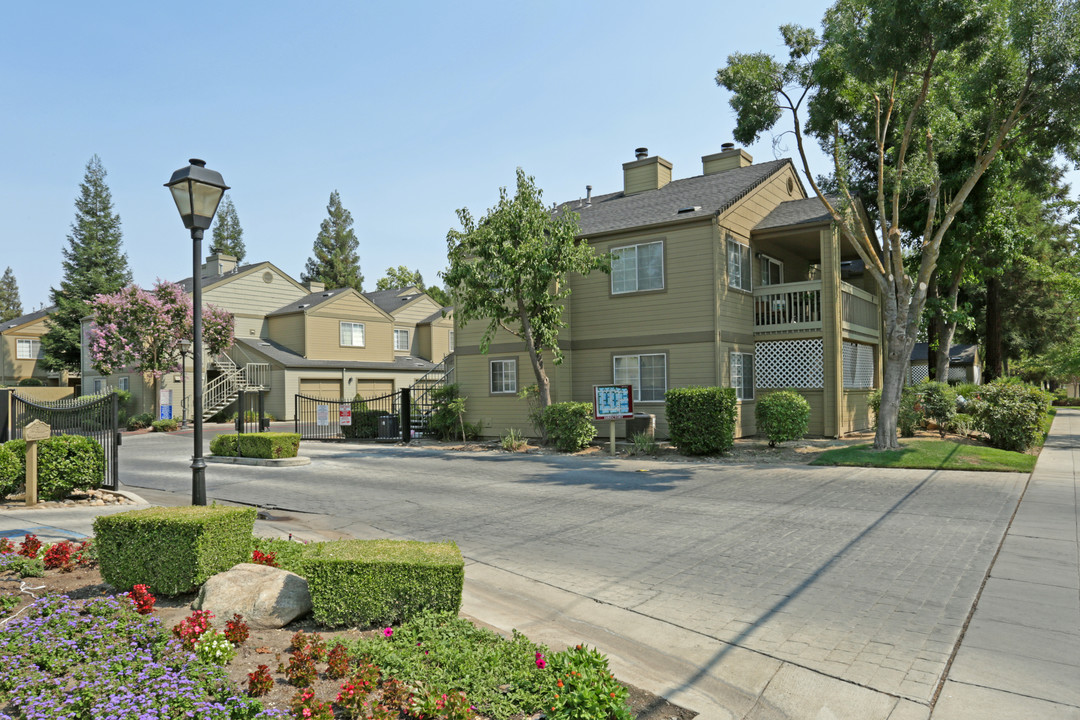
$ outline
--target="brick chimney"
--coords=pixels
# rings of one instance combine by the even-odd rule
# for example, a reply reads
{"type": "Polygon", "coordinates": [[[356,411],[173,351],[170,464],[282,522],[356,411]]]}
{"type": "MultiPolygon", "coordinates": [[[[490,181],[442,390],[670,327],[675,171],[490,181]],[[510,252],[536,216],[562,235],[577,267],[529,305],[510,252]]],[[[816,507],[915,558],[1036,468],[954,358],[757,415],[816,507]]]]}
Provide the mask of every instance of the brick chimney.
{"type": "Polygon", "coordinates": [[[658,156],[649,157],[647,148],[642,147],[636,149],[635,153],[637,160],[623,164],[624,178],[624,195],[631,195],[646,191],[659,189],[670,183],[672,176],[672,163],[658,156]]]}
{"type": "Polygon", "coordinates": [[[723,143],[721,153],[702,156],[703,174],[710,175],[732,169],[744,167],[754,164],[752,156],[743,149],[735,147],[734,143],[723,143]]]}

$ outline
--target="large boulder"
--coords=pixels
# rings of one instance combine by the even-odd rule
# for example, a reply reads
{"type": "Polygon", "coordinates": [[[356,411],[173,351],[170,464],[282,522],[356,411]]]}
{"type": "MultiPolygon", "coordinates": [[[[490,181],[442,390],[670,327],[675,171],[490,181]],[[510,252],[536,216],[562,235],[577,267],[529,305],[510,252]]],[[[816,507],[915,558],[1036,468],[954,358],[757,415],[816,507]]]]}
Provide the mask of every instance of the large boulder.
{"type": "Polygon", "coordinates": [[[197,610],[207,610],[223,621],[231,618],[234,613],[242,615],[246,623],[253,629],[272,629],[282,627],[313,610],[307,581],[298,575],[281,569],[258,564],[241,563],[229,570],[210,577],[202,587],[192,607],[197,610]]]}

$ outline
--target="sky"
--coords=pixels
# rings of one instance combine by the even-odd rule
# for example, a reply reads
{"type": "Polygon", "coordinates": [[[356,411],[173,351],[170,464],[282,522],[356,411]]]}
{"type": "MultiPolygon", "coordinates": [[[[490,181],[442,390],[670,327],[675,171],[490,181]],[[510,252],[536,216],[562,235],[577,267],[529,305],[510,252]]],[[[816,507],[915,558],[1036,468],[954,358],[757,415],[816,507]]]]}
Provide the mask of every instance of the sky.
{"type": "MultiPolygon", "coordinates": [[[[783,0],[762,10],[739,3],[643,2],[273,2],[106,3],[17,3],[5,8],[5,42],[0,45],[0,132],[8,159],[0,177],[0,272],[9,265],[16,276],[25,313],[49,303],[50,288],[58,287],[80,184],[90,157],[100,156],[123,231],[123,244],[135,282],[150,287],[157,278],[177,280],[192,274],[192,242],[163,183],[190,158],[200,158],[224,176],[244,233],[248,262],[267,260],[299,280],[333,190],[353,216],[365,289],[371,291],[388,266],[409,265],[433,285],[446,265],[446,232],[458,226],[455,210],[467,207],[476,218],[497,202],[499,187],[512,186],[517,166],[534,176],[547,202],[560,202],[621,189],[622,166],[642,146],[674,163],[674,179],[701,174],[701,158],[733,140],[734,115],[714,76],[731,52],[784,52],[777,27],[786,21],[817,27],[828,2],[783,0]]],[[[792,141],[767,137],[747,149],[758,162],[796,155],[792,141]]],[[[815,174],[829,171],[826,159],[816,152],[810,160],[815,174]]]]}

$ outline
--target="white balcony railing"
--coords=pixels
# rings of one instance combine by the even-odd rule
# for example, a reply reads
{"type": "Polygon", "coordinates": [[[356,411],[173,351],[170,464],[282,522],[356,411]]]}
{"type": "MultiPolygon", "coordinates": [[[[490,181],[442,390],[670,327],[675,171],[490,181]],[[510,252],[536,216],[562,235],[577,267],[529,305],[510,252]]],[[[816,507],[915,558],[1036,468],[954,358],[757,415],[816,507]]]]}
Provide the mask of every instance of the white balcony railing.
{"type": "MultiPolygon", "coordinates": [[[[755,333],[767,333],[807,331],[821,331],[823,310],[822,299],[822,282],[819,280],[773,285],[758,288],[753,291],[755,333]]],[[[841,313],[843,329],[875,338],[879,337],[879,322],[878,301],[876,296],[841,281],[841,313]]]]}

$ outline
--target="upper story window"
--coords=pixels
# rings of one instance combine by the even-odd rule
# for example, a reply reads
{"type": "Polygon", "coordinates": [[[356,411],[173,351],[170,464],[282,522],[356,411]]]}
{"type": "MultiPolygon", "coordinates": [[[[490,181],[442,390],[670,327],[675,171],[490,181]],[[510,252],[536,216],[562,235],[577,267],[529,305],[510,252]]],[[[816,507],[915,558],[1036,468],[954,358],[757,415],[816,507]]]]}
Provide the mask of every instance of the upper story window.
{"type": "Polygon", "coordinates": [[[615,384],[632,385],[634,402],[662,402],[665,398],[666,388],[666,354],[649,354],[614,356],[613,361],[613,378],[615,384]]]}
{"type": "Polygon", "coordinates": [[[130,391],[130,378],[126,376],[123,376],[118,379],[118,386],[120,390],[126,391],[130,391]]]}
{"type": "Polygon", "coordinates": [[[516,359],[507,359],[505,360],[492,360],[490,363],[490,392],[493,394],[508,394],[517,392],[516,379],[516,359]]]}
{"type": "Polygon", "coordinates": [[[43,354],[40,341],[36,339],[20,339],[17,339],[17,347],[16,358],[34,360],[43,358],[43,354]]]}
{"type": "Polygon", "coordinates": [[[753,354],[747,353],[731,352],[730,359],[731,385],[736,391],[737,400],[754,400],[754,392],[753,354]]]}
{"type": "Polygon", "coordinates": [[[764,286],[783,284],[783,263],[773,258],[766,255],[759,255],[760,273],[760,284],[764,286]]]}
{"type": "Polygon", "coordinates": [[[752,275],[750,247],[739,242],[729,235],[727,242],[728,250],[728,276],[729,286],[750,292],[752,290],[751,275],[752,275]]]}
{"type": "Polygon", "coordinates": [[[449,330],[449,347],[448,345],[449,352],[454,352],[455,346],[455,334],[454,330],[449,330]]]}
{"type": "Polygon", "coordinates": [[[611,278],[612,294],[664,289],[663,241],[652,242],[615,248],[612,251],[611,278]]]}
{"type": "Polygon", "coordinates": [[[365,327],[363,323],[345,322],[340,322],[340,346],[364,347],[365,343],[365,327]]]}
{"type": "Polygon", "coordinates": [[[406,329],[394,329],[394,349],[397,351],[407,351],[410,349],[409,338],[409,331],[406,329]]]}

